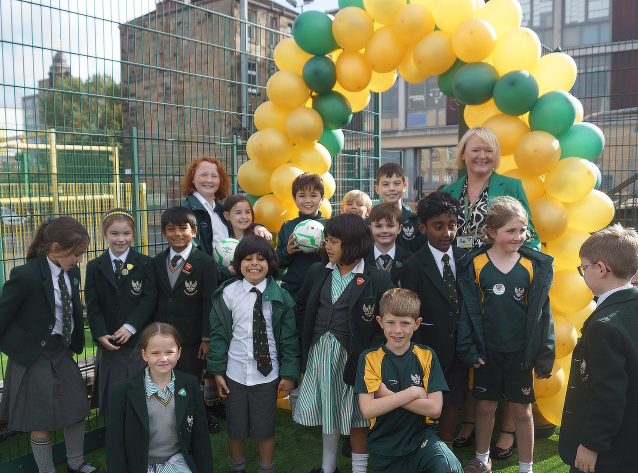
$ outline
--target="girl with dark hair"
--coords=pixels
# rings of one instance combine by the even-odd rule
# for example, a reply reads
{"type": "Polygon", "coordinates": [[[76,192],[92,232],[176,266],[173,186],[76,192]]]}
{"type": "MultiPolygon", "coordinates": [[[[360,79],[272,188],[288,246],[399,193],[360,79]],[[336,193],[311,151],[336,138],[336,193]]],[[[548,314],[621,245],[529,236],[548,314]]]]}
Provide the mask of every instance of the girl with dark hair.
{"type": "MultiPolygon", "coordinates": [[[[240,241],[244,236],[255,234],[254,213],[252,205],[250,201],[246,196],[240,194],[236,194],[227,198],[223,206],[223,215],[229,228],[230,237],[240,241]]],[[[270,242],[272,239],[272,234],[262,227],[262,236],[270,242]]]]}

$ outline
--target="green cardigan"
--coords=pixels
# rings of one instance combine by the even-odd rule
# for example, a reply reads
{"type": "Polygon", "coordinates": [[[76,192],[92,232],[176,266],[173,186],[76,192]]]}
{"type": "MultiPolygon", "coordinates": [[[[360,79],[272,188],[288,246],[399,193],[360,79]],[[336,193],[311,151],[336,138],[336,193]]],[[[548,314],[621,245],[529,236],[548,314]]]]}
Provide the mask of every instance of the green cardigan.
{"type": "MultiPolygon", "coordinates": [[[[534,229],[533,223],[528,201],[524,190],[521,181],[492,172],[489,180],[488,199],[504,196],[510,196],[519,200],[527,213],[529,218],[529,229],[531,236],[524,245],[539,252],[540,248],[540,240],[534,229]]],[[[453,183],[443,188],[443,192],[450,192],[454,198],[460,199],[462,190],[467,179],[467,174],[453,183]]]]}

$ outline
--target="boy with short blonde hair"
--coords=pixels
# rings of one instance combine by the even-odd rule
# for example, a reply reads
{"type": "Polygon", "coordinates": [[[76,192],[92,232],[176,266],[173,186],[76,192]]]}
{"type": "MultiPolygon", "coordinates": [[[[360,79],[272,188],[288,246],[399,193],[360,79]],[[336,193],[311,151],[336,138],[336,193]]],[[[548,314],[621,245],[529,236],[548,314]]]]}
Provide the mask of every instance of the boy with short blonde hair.
{"type": "Polygon", "coordinates": [[[341,213],[353,213],[359,215],[363,218],[367,217],[370,213],[372,206],[371,200],[368,194],[360,190],[356,189],[350,191],[343,197],[341,209],[341,213]]]}

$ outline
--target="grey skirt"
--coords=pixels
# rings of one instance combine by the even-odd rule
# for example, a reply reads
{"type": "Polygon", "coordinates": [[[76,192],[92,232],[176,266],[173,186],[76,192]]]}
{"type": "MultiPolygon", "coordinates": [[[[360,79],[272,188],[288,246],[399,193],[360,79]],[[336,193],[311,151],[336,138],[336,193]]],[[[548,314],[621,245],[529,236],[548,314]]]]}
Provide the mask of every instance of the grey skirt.
{"type": "Polygon", "coordinates": [[[95,359],[94,378],[92,395],[90,404],[92,408],[99,408],[99,415],[107,417],[111,390],[115,383],[128,378],[146,366],[141,354],[140,350],[130,346],[120,346],[120,350],[108,350],[98,345],[95,359]]]}
{"type": "Polygon", "coordinates": [[[9,429],[22,432],[41,431],[54,431],[83,420],[90,412],[85,384],[77,364],[73,358],[73,352],[62,344],[60,335],[52,335],[46,345],[43,352],[33,365],[27,367],[17,363],[9,358],[5,373],[2,399],[0,403],[0,419],[7,420],[9,429]]]}

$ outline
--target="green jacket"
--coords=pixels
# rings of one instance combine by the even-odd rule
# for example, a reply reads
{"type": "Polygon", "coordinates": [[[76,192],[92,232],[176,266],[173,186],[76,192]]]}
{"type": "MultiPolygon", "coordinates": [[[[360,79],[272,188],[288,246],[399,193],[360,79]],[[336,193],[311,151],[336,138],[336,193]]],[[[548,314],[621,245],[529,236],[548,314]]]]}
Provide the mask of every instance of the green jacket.
{"type": "MultiPolygon", "coordinates": [[[[145,473],[148,469],[149,423],[144,380],[144,369],[129,378],[116,383],[112,389],[106,438],[106,462],[108,471],[122,473],[145,473]]],[[[212,455],[206,415],[198,380],[193,376],[174,370],[175,377],[174,392],[176,422],[178,429],[178,437],[182,453],[192,473],[213,473],[212,455]]]]}
{"type": "MultiPolygon", "coordinates": [[[[299,363],[300,351],[296,326],[296,306],[287,290],[279,286],[272,276],[268,276],[267,286],[263,293],[263,300],[272,302],[272,323],[279,365],[279,373],[281,378],[295,381],[300,377],[300,367],[299,363]]],[[[207,368],[210,373],[217,375],[225,375],[227,364],[229,347],[232,336],[232,314],[223,299],[222,293],[225,287],[239,280],[234,278],[223,283],[214,294],[212,298],[212,309],[210,313],[210,347],[207,359],[207,368]]]]}
{"type": "Polygon", "coordinates": [[[638,288],[631,287],[609,295],[594,311],[584,323],[581,337],[572,353],[572,363],[562,418],[558,452],[565,463],[573,465],[579,444],[598,453],[595,469],[596,473],[636,471],[635,455],[638,450],[638,437],[634,431],[638,421],[638,324],[638,288]]]}
{"type": "MultiPolygon", "coordinates": [[[[58,282],[52,280],[52,274],[45,254],[40,254],[34,258],[24,264],[13,268],[8,281],[4,284],[0,297],[0,351],[19,364],[26,366],[32,365],[42,353],[55,324],[55,302],[53,284],[58,282]]],[[[76,264],[68,273],[72,288],[72,297],[74,328],[69,349],[78,354],[82,353],[84,346],[84,324],[80,294],[80,271],[76,264]]]]}
{"type": "MultiPolygon", "coordinates": [[[[532,261],[533,269],[533,279],[528,293],[527,332],[527,339],[522,369],[534,368],[537,374],[549,378],[555,358],[555,347],[553,323],[549,298],[549,292],[553,279],[553,257],[522,246],[518,253],[532,261]]],[[[462,302],[457,344],[457,352],[459,357],[468,367],[472,367],[480,358],[486,360],[485,336],[484,332],[482,298],[480,288],[475,282],[473,261],[476,256],[487,251],[493,245],[485,245],[463,256],[457,265],[457,280],[463,297],[462,302]]]]}
{"type": "MultiPolygon", "coordinates": [[[[515,198],[520,201],[528,215],[529,221],[529,230],[531,234],[530,239],[526,241],[524,245],[535,250],[540,251],[540,240],[534,229],[533,223],[528,201],[524,190],[521,181],[492,172],[489,180],[488,199],[504,196],[510,196],[515,198]]],[[[450,192],[454,198],[460,199],[461,193],[464,185],[467,179],[467,174],[453,183],[443,188],[443,192],[450,192]]]]}

